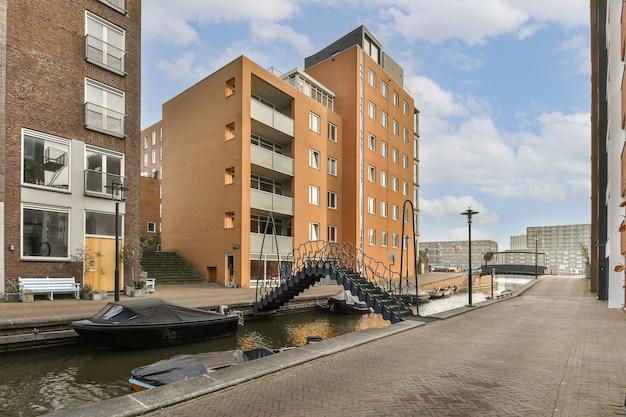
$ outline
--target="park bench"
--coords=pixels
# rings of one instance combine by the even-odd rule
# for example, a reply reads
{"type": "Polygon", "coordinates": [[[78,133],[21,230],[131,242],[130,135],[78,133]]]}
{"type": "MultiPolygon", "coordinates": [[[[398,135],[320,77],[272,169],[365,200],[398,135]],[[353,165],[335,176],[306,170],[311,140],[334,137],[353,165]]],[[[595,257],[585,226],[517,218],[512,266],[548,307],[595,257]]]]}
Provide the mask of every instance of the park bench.
{"type": "Polygon", "coordinates": [[[48,299],[53,300],[54,293],[66,293],[73,294],[76,299],[80,299],[80,283],[75,282],[75,277],[63,278],[52,278],[48,277],[44,278],[26,278],[18,277],[18,284],[21,296],[26,291],[31,291],[34,295],[41,294],[46,294],[48,299]]]}
{"type": "Polygon", "coordinates": [[[155,278],[148,278],[144,281],[146,281],[146,284],[145,285],[147,290],[151,293],[155,292],[155,288],[156,280],[155,278]]]}

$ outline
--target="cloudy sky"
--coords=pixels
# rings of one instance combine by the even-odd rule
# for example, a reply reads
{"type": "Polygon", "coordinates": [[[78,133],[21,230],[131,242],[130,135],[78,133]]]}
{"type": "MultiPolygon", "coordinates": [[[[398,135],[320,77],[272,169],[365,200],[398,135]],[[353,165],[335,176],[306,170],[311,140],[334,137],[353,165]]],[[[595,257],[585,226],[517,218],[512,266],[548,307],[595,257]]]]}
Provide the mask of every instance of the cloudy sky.
{"type": "Polygon", "coordinates": [[[420,241],[467,240],[467,219],[459,214],[469,207],[479,212],[472,225],[472,239],[497,240],[500,250],[509,249],[510,236],[525,234],[526,227],[590,223],[590,109],[589,6],[585,0],[230,0],[148,0],[142,4],[142,129],[162,119],[160,105],[242,54],[265,68],[274,67],[283,72],[304,67],[304,59],[361,25],[365,25],[383,45],[383,50],[405,69],[405,83],[420,111],[420,241]]]}

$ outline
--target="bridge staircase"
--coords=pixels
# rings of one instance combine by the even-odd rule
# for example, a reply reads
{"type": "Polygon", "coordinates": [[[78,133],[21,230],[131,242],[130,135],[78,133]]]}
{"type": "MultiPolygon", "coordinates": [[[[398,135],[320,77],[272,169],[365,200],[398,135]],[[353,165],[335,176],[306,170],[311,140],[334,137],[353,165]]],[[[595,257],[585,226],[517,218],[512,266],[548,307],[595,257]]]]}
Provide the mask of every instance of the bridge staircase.
{"type": "MultiPolygon", "coordinates": [[[[412,304],[402,297],[401,279],[398,273],[393,273],[381,262],[369,257],[350,243],[343,243],[319,241],[311,241],[300,246],[285,260],[281,261],[281,275],[277,286],[262,285],[263,281],[259,280],[254,308],[254,312],[274,311],[323,278],[330,278],[350,291],[374,311],[393,323],[402,321],[404,316],[413,314],[412,304]]],[[[403,287],[408,294],[410,285],[406,283],[403,287]]]]}

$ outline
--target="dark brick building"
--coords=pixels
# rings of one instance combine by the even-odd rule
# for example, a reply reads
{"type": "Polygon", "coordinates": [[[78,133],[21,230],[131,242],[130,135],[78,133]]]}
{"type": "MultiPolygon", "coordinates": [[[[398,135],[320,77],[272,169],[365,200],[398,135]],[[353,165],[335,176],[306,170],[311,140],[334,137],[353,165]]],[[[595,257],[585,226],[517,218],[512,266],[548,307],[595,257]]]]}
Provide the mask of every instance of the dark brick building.
{"type": "Polygon", "coordinates": [[[140,0],[0,0],[0,214],[2,221],[0,236],[4,249],[0,265],[0,292],[18,277],[73,276],[82,281],[82,269],[70,261],[84,250],[89,254],[84,281],[99,289],[112,290],[114,286],[115,248],[115,205],[112,201],[111,184],[119,180],[124,186],[126,200],[119,204],[123,244],[138,245],[139,231],[139,175],[141,4],[140,0]]]}

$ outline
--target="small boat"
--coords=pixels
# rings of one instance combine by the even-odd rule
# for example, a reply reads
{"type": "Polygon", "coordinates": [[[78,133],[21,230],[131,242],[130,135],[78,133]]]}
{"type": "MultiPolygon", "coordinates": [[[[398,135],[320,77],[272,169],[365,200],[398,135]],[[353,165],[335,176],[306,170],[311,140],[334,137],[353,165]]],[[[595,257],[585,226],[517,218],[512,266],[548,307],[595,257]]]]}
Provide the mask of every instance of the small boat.
{"type": "Polygon", "coordinates": [[[332,312],[341,313],[368,313],[372,311],[365,302],[361,301],[358,297],[354,296],[349,290],[344,290],[333,296],[328,298],[326,307],[332,312]]]}
{"type": "Polygon", "coordinates": [[[437,299],[448,297],[454,292],[455,292],[455,288],[448,286],[450,287],[444,288],[438,288],[434,290],[429,291],[430,298],[437,299]]]}
{"type": "Polygon", "coordinates": [[[100,349],[128,349],[164,346],[188,343],[232,335],[236,333],[238,324],[242,322],[243,315],[239,312],[230,312],[226,306],[220,306],[221,312],[208,311],[171,304],[157,298],[124,302],[110,302],[95,315],[89,319],[74,321],[70,323],[70,327],[74,329],[84,341],[95,346],[100,349]]]}

